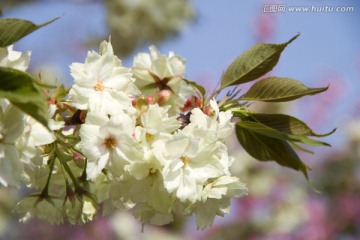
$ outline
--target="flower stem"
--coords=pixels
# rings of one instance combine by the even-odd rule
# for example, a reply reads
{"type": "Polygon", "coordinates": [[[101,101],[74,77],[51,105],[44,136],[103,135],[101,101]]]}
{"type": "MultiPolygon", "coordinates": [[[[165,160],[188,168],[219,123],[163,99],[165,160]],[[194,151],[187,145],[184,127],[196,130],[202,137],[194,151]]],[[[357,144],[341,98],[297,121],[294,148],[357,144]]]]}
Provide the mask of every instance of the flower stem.
{"type": "Polygon", "coordinates": [[[46,184],[42,191],[41,195],[45,197],[49,196],[48,195],[48,190],[50,182],[52,175],[52,173],[54,166],[56,158],[55,155],[53,155],[50,160],[50,168],[46,184]]]}
{"type": "Polygon", "coordinates": [[[81,155],[84,156],[82,152],[78,150],[73,146],[69,143],[67,143],[65,139],[67,139],[65,138],[67,137],[62,134],[58,132],[54,132],[55,135],[57,139],[57,142],[64,146],[81,155]]]}
{"type": "Polygon", "coordinates": [[[60,161],[63,167],[69,176],[73,183],[76,190],[81,189],[81,187],[78,182],[76,178],[73,173],[69,167],[66,162],[60,159],[60,161]]]}

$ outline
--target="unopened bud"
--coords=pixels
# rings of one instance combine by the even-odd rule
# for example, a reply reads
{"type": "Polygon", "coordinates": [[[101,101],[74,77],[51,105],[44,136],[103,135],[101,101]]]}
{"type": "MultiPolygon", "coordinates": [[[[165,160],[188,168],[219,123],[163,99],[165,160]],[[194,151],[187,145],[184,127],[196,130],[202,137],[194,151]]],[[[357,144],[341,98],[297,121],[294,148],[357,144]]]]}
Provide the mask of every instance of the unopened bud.
{"type": "Polygon", "coordinates": [[[168,101],[169,101],[170,98],[172,94],[172,91],[170,90],[162,90],[156,94],[157,99],[157,103],[161,106],[162,105],[168,101]]]}
{"type": "Polygon", "coordinates": [[[212,114],[212,113],[209,106],[206,106],[203,112],[205,112],[203,113],[209,116],[213,115],[212,114]]]}
{"type": "Polygon", "coordinates": [[[199,98],[195,96],[191,96],[191,97],[187,99],[183,107],[179,109],[183,112],[187,112],[190,111],[195,108],[201,108],[202,106],[202,102],[199,98]]]}
{"type": "Polygon", "coordinates": [[[52,104],[56,104],[57,102],[57,100],[55,99],[50,99],[49,101],[48,99],[48,104],[51,105],[52,104]]]}
{"type": "Polygon", "coordinates": [[[153,96],[150,96],[146,97],[146,98],[149,105],[154,103],[154,97],[153,96]]]}
{"type": "Polygon", "coordinates": [[[78,167],[83,168],[85,165],[85,157],[78,153],[74,152],[73,155],[73,159],[75,163],[78,167]]]}

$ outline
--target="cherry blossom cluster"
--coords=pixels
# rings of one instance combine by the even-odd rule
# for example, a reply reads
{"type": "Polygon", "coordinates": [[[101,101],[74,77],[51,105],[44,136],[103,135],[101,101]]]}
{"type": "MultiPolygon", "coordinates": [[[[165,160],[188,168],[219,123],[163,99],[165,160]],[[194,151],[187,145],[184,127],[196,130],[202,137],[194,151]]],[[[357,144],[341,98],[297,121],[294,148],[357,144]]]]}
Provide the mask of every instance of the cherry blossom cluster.
{"type": "MultiPolygon", "coordinates": [[[[25,115],[3,98],[0,103],[0,185],[20,187],[23,182],[29,188],[34,189],[34,193],[21,200],[16,207],[22,221],[28,221],[35,217],[59,224],[65,221],[75,224],[87,222],[94,219],[101,205],[104,214],[110,214],[115,209],[128,209],[142,224],[149,223],[163,225],[174,221],[175,216],[182,215],[190,216],[195,214],[197,227],[201,229],[211,226],[216,215],[223,216],[229,212],[231,198],[244,196],[247,192],[246,186],[237,178],[231,175],[229,169],[234,159],[229,155],[225,141],[234,130],[232,111],[221,111],[215,99],[206,100],[203,96],[196,96],[199,92],[195,86],[184,80],[185,68],[185,60],[171,52],[168,56],[161,54],[154,46],[150,46],[150,53],[140,53],[135,56],[133,65],[130,69],[123,66],[120,59],[114,54],[111,42],[101,42],[99,53],[93,51],[89,52],[84,63],[74,63],[69,67],[75,84],[60,98],[60,87],[55,91],[49,90],[45,93],[49,103],[49,127],[45,127],[30,117],[25,115]]],[[[14,51],[10,47],[0,50],[0,65],[15,68],[25,72],[30,58],[30,53],[24,54],[14,51]]]]}

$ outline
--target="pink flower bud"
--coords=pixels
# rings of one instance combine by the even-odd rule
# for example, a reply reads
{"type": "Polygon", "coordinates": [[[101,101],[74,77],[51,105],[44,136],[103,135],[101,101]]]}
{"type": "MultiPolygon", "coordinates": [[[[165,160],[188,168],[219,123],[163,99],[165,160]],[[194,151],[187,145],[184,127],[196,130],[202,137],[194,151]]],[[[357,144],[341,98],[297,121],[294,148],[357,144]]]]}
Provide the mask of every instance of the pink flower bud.
{"type": "Polygon", "coordinates": [[[170,90],[162,90],[156,94],[157,100],[158,98],[157,102],[160,106],[167,102],[170,98],[172,94],[172,91],[170,90]]]}
{"type": "Polygon", "coordinates": [[[184,105],[180,110],[184,112],[190,111],[195,108],[200,108],[202,107],[202,103],[200,99],[199,98],[195,96],[191,96],[191,97],[187,99],[184,105]]]}

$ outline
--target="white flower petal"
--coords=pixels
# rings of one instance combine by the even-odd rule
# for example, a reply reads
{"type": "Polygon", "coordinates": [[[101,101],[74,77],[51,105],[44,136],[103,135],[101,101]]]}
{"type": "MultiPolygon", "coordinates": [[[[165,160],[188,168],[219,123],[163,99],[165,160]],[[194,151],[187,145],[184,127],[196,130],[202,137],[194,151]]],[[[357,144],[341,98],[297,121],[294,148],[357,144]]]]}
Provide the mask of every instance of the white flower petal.
{"type": "Polygon", "coordinates": [[[12,145],[8,145],[0,144],[0,150],[4,155],[0,157],[0,184],[6,187],[9,185],[12,186],[19,186],[23,169],[23,165],[21,161],[19,159],[19,155],[17,149],[12,145]]]}
{"type": "Polygon", "coordinates": [[[180,199],[180,201],[184,202],[187,200],[191,200],[189,201],[194,202],[199,199],[200,196],[199,191],[199,187],[194,180],[194,173],[191,168],[185,167],[182,172],[180,179],[178,188],[176,192],[176,196],[180,199]]]}
{"type": "Polygon", "coordinates": [[[110,154],[107,152],[100,156],[100,158],[96,160],[88,159],[88,161],[86,171],[87,175],[87,179],[94,179],[99,175],[106,165],[108,163],[109,157],[110,154]]]}
{"type": "Polygon", "coordinates": [[[1,133],[3,136],[3,142],[8,143],[14,143],[16,139],[20,137],[24,130],[24,114],[17,108],[11,104],[5,109],[4,116],[2,120],[2,129],[0,129],[1,133]]]}

